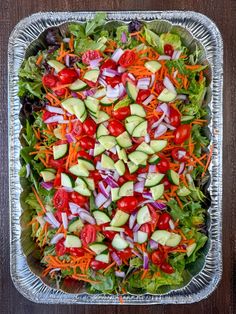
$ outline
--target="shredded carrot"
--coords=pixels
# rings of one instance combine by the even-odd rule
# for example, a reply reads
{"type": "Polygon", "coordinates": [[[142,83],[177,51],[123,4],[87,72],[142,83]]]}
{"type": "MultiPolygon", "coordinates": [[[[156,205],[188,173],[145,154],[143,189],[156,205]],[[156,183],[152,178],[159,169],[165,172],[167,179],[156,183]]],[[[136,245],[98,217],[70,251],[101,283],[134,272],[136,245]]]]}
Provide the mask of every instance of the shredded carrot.
{"type": "Polygon", "coordinates": [[[208,157],[206,164],[204,168],[204,172],[202,174],[202,178],[204,176],[206,171],[208,168],[211,161],[212,156],[213,152],[213,145],[211,145],[208,157]]]}
{"type": "Polygon", "coordinates": [[[133,36],[139,35],[141,32],[139,31],[137,32],[130,33],[131,38],[133,36]]]}
{"type": "Polygon", "coordinates": [[[45,167],[47,167],[47,163],[46,162],[43,158],[39,157],[39,159],[45,167]]]}
{"type": "Polygon", "coordinates": [[[70,276],[74,279],[75,279],[87,282],[94,284],[98,284],[101,282],[99,281],[95,281],[88,278],[85,278],[81,276],[78,274],[76,275],[74,275],[70,276]]]}
{"type": "Polygon", "coordinates": [[[164,193],[164,196],[168,202],[170,200],[169,195],[168,197],[167,193],[164,193]]]}
{"type": "Polygon", "coordinates": [[[142,277],[141,275],[141,280],[142,280],[146,277],[149,270],[147,269],[146,268],[143,272],[142,277]]]}
{"type": "Polygon", "coordinates": [[[182,207],[183,209],[183,205],[178,196],[176,194],[175,198],[176,197],[177,202],[181,209],[182,207]]]}
{"type": "Polygon", "coordinates": [[[41,53],[37,59],[36,64],[38,67],[41,63],[43,59],[43,55],[41,53]]]}
{"type": "Polygon", "coordinates": [[[116,262],[115,261],[113,262],[108,266],[105,268],[103,272],[105,273],[111,268],[114,266],[115,266],[116,262]]]}
{"type": "Polygon", "coordinates": [[[35,195],[36,198],[39,204],[44,212],[45,214],[46,212],[46,211],[45,207],[42,202],[38,194],[33,186],[32,185],[32,190],[35,195]]]}
{"type": "Polygon", "coordinates": [[[196,70],[200,68],[201,67],[203,66],[201,65],[185,65],[186,69],[192,70],[196,70]]]}
{"type": "Polygon", "coordinates": [[[69,48],[72,52],[74,49],[74,39],[73,34],[70,38],[69,44],[69,48]]]}
{"type": "Polygon", "coordinates": [[[177,229],[178,233],[180,234],[184,241],[185,239],[186,241],[186,238],[184,234],[181,230],[182,229],[177,229]]]}
{"type": "Polygon", "coordinates": [[[197,162],[203,167],[205,167],[205,165],[200,161],[202,160],[198,160],[200,159],[195,156],[196,155],[191,154],[191,158],[192,156],[196,161],[197,162]]]}

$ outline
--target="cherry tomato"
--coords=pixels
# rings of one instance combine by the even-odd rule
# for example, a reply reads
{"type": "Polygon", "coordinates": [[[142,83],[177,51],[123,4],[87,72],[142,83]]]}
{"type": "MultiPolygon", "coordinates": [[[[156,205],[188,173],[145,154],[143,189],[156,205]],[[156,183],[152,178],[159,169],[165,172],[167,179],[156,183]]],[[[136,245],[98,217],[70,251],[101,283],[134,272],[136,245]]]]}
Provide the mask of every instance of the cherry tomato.
{"type": "Polygon", "coordinates": [[[90,50],[86,51],[84,54],[83,52],[82,58],[82,62],[85,64],[89,65],[90,63],[90,61],[100,58],[100,54],[99,51],[95,50],[90,50]]]}
{"type": "Polygon", "coordinates": [[[58,80],[56,76],[52,74],[47,74],[45,75],[44,75],[42,79],[43,85],[44,85],[49,88],[52,88],[56,86],[58,80]]]}
{"type": "Polygon", "coordinates": [[[84,256],[85,253],[83,249],[79,248],[70,248],[70,250],[69,250],[71,255],[73,256],[80,257],[84,256]]]}
{"type": "Polygon", "coordinates": [[[61,185],[61,173],[63,172],[63,168],[61,167],[59,168],[58,168],[56,176],[54,180],[53,185],[55,187],[60,187],[61,185]]]}
{"type": "Polygon", "coordinates": [[[135,181],[137,177],[137,174],[130,174],[129,171],[126,171],[124,174],[124,178],[129,181],[135,181]]]}
{"type": "Polygon", "coordinates": [[[132,254],[133,254],[131,248],[127,248],[121,251],[117,251],[115,252],[121,260],[126,260],[130,258],[131,258],[132,254]]]}
{"type": "Polygon", "coordinates": [[[95,185],[98,184],[98,183],[102,178],[98,170],[93,170],[95,171],[90,171],[90,175],[88,176],[92,177],[95,183],[95,185]]]}
{"type": "Polygon", "coordinates": [[[59,77],[62,84],[70,84],[74,82],[78,77],[79,76],[75,69],[73,69],[65,68],[61,70],[58,74],[59,77]]]}
{"type": "Polygon", "coordinates": [[[83,207],[86,203],[87,205],[88,199],[88,197],[82,195],[76,192],[72,192],[70,195],[70,198],[71,202],[72,202],[80,206],[81,207],[83,207]]]}
{"type": "Polygon", "coordinates": [[[136,81],[129,77],[129,76],[127,72],[126,72],[122,74],[121,79],[122,84],[125,86],[127,82],[136,83],[134,82],[136,81]]]}
{"type": "Polygon", "coordinates": [[[163,230],[169,229],[170,228],[169,223],[169,222],[171,219],[171,217],[169,213],[164,213],[160,215],[157,225],[158,229],[163,230]]]}
{"type": "Polygon", "coordinates": [[[163,82],[161,81],[157,81],[155,85],[155,90],[158,95],[162,92],[165,87],[164,86],[163,82]]]}
{"type": "Polygon", "coordinates": [[[140,167],[137,171],[138,174],[145,173],[147,173],[149,169],[149,165],[144,166],[146,167],[140,167]]]}
{"type": "Polygon", "coordinates": [[[42,120],[44,121],[51,117],[55,115],[55,113],[52,113],[48,111],[45,111],[42,116],[42,120]]]}
{"type": "Polygon", "coordinates": [[[56,243],[55,247],[56,255],[59,256],[65,255],[68,251],[68,250],[64,245],[64,241],[66,240],[62,239],[56,243]]]}
{"type": "Polygon", "coordinates": [[[158,121],[158,118],[154,116],[154,117],[149,118],[148,121],[148,129],[147,130],[149,135],[151,131],[154,123],[158,121]]]}
{"type": "Polygon", "coordinates": [[[108,129],[111,135],[115,136],[116,137],[118,136],[125,131],[125,127],[124,126],[120,121],[116,120],[110,120],[108,125],[108,129]]]}
{"type": "Polygon", "coordinates": [[[145,101],[146,98],[150,96],[151,93],[150,90],[139,90],[136,101],[136,103],[140,104],[144,103],[142,102],[145,101]]]}
{"type": "Polygon", "coordinates": [[[178,110],[174,109],[175,108],[170,107],[170,112],[169,116],[170,124],[175,127],[178,127],[180,125],[181,121],[181,115],[178,110]]]}
{"type": "Polygon", "coordinates": [[[90,155],[85,151],[82,150],[77,153],[77,158],[81,157],[87,159],[88,160],[92,160],[92,156],[90,155]]]}
{"type": "Polygon", "coordinates": [[[164,51],[165,55],[167,55],[171,57],[173,54],[174,50],[172,46],[173,45],[167,44],[165,44],[164,47],[164,51]]]}
{"type": "Polygon", "coordinates": [[[160,267],[160,269],[164,272],[169,274],[174,273],[174,269],[173,268],[169,263],[165,262],[163,262],[160,267]]]}
{"type": "Polygon", "coordinates": [[[132,65],[135,62],[136,56],[135,52],[130,50],[126,50],[120,58],[118,62],[120,66],[124,67],[128,67],[132,65]]]}
{"type": "Polygon", "coordinates": [[[106,81],[108,85],[110,85],[114,88],[115,86],[121,82],[121,76],[115,76],[113,77],[106,77],[106,81]]]}
{"type": "Polygon", "coordinates": [[[109,264],[100,261],[94,260],[90,263],[90,267],[94,270],[96,271],[101,269],[105,269],[108,265],[109,264]]]}
{"type": "Polygon", "coordinates": [[[149,223],[146,223],[142,225],[141,226],[139,229],[139,230],[148,234],[148,238],[150,236],[151,232],[151,227],[149,223]]]}
{"type": "Polygon", "coordinates": [[[106,230],[105,231],[105,227],[110,226],[110,225],[111,224],[107,223],[105,224],[104,224],[100,227],[102,227],[102,232],[104,236],[108,239],[112,241],[115,236],[117,233],[117,232],[106,230]]]}
{"type": "Polygon", "coordinates": [[[169,161],[165,158],[161,158],[159,162],[157,164],[157,168],[160,173],[165,173],[170,169],[170,165],[169,161]]]}
{"type": "Polygon", "coordinates": [[[56,169],[63,166],[63,165],[65,161],[63,158],[57,160],[53,160],[55,159],[51,156],[49,157],[48,166],[52,168],[56,168],[56,169]]]}
{"type": "Polygon", "coordinates": [[[175,138],[174,136],[174,143],[177,144],[181,144],[183,143],[190,137],[191,129],[190,125],[186,124],[185,124],[178,126],[179,127],[175,130],[174,134],[175,138]]]}
{"type": "Polygon", "coordinates": [[[137,199],[133,196],[125,196],[118,200],[117,205],[119,209],[127,213],[132,213],[137,207],[138,203],[137,199]]]}
{"type": "Polygon", "coordinates": [[[79,121],[77,121],[73,123],[72,132],[73,135],[76,136],[80,136],[82,134],[83,130],[83,126],[81,122],[79,121]]]}
{"type": "Polygon", "coordinates": [[[126,235],[132,238],[133,238],[133,231],[126,225],[124,225],[123,228],[125,229],[124,232],[126,235]]]}
{"type": "Polygon", "coordinates": [[[86,224],[81,231],[80,236],[83,246],[86,246],[91,243],[95,241],[96,239],[96,227],[94,225],[86,224]]]}
{"type": "Polygon", "coordinates": [[[171,153],[173,159],[178,161],[182,161],[180,162],[188,160],[188,154],[186,150],[184,148],[180,147],[177,147],[173,149],[171,153]]]}
{"type": "Polygon", "coordinates": [[[164,189],[167,190],[171,188],[171,184],[168,179],[167,177],[164,177],[162,181],[162,182],[164,185],[164,189]]]}
{"type": "MultiPolygon", "coordinates": [[[[54,92],[57,96],[61,97],[65,95],[67,91],[67,88],[59,88],[60,89],[56,89],[54,92]]],[[[57,84],[57,87],[59,87],[60,84],[57,84]]]]}
{"type": "Polygon", "coordinates": [[[115,61],[112,60],[112,59],[108,59],[101,65],[100,70],[107,69],[111,69],[115,70],[117,66],[115,61]]]}
{"type": "Polygon", "coordinates": [[[91,136],[93,136],[96,132],[97,124],[90,118],[86,119],[83,123],[83,129],[86,135],[91,136]]]}
{"type": "Polygon", "coordinates": [[[120,108],[119,109],[112,112],[113,117],[118,120],[123,120],[127,117],[130,116],[131,112],[130,111],[130,107],[129,106],[120,108]]]}
{"type": "Polygon", "coordinates": [[[120,186],[121,186],[126,182],[126,178],[124,176],[120,176],[117,182],[119,185],[120,186]]]}
{"type": "Polygon", "coordinates": [[[80,140],[80,145],[83,149],[90,150],[88,149],[93,149],[95,144],[95,139],[91,137],[87,136],[83,137],[80,140]]]}
{"type": "Polygon", "coordinates": [[[147,205],[149,209],[150,214],[152,219],[150,223],[152,225],[155,227],[159,218],[159,215],[156,211],[156,210],[152,205],[148,204],[147,205]]]}
{"type": "Polygon", "coordinates": [[[160,266],[162,264],[164,257],[163,253],[159,250],[157,250],[153,252],[151,257],[153,264],[158,265],[156,266],[160,266]]]}
{"type": "Polygon", "coordinates": [[[53,203],[55,208],[61,210],[68,208],[68,203],[69,199],[68,192],[67,192],[63,189],[58,189],[55,194],[53,198],[53,203]]]}

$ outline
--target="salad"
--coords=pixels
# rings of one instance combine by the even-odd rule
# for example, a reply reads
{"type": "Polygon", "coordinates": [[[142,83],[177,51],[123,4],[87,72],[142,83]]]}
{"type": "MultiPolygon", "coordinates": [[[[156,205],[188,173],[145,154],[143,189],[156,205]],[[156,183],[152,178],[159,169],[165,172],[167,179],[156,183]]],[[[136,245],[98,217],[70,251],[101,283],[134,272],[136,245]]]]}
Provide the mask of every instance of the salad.
{"type": "Polygon", "coordinates": [[[207,82],[204,73],[206,66],[198,63],[201,52],[197,47],[194,52],[185,47],[179,35],[170,33],[157,34],[150,24],[135,20],[127,24],[118,23],[113,26],[106,22],[106,13],[99,13],[85,24],[69,23],[67,32],[49,28],[45,36],[45,47],[25,60],[19,71],[19,95],[21,102],[20,120],[23,126],[21,134],[22,149],[20,154],[22,166],[20,172],[23,189],[23,206],[31,232],[32,249],[38,252],[38,263],[44,267],[43,276],[49,276],[58,283],[77,284],[91,293],[159,293],[160,286],[178,287],[202,254],[202,249],[207,241],[206,216],[209,199],[206,187],[209,178],[207,170],[211,159],[212,147],[208,149],[209,141],[204,132],[207,121],[207,110],[203,103],[206,92],[207,82]]]}

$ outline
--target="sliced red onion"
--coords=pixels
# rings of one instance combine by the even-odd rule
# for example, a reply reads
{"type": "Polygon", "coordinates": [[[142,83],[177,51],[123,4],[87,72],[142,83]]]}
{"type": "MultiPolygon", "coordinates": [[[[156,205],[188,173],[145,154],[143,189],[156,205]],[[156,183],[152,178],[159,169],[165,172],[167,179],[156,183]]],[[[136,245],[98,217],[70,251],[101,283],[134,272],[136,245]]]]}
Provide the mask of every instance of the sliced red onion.
{"type": "MultiPolygon", "coordinates": [[[[132,228],[134,229],[132,229],[135,234],[138,230],[139,230],[140,226],[138,223],[132,228]]],[[[136,241],[135,240],[135,242],[136,242],[136,241]]]]}
{"type": "Polygon", "coordinates": [[[78,216],[74,215],[69,215],[68,218],[68,220],[71,220],[75,218],[76,217],[78,216]]]}
{"type": "Polygon", "coordinates": [[[148,134],[146,134],[144,139],[146,143],[149,143],[151,139],[150,140],[150,135],[148,134]]]}
{"type": "Polygon", "coordinates": [[[138,240],[138,232],[134,232],[133,234],[133,238],[134,242],[137,242],[138,240]]]}
{"type": "Polygon", "coordinates": [[[133,244],[133,239],[131,237],[127,236],[125,238],[129,243],[133,244]]]}
{"type": "Polygon", "coordinates": [[[57,228],[61,227],[60,226],[60,223],[59,222],[54,216],[51,212],[47,212],[46,214],[47,218],[51,221],[51,224],[57,228]]]}
{"type": "Polygon", "coordinates": [[[45,221],[43,217],[41,216],[37,216],[36,219],[39,223],[42,228],[45,224],[45,221]]]}
{"type": "Polygon", "coordinates": [[[164,125],[169,129],[171,130],[175,130],[177,128],[168,123],[161,123],[164,125]]]}
{"type": "Polygon", "coordinates": [[[151,129],[153,129],[157,127],[158,127],[165,117],[165,114],[164,111],[162,115],[159,119],[159,120],[152,124],[151,129]]]}
{"type": "Polygon", "coordinates": [[[132,80],[135,81],[136,80],[134,75],[130,73],[128,73],[128,77],[132,80]]]}
{"type": "Polygon", "coordinates": [[[46,105],[46,107],[45,107],[47,111],[52,112],[50,113],[55,113],[62,114],[62,116],[65,112],[62,108],[54,107],[55,106],[46,105]]]}
{"type": "Polygon", "coordinates": [[[118,181],[119,177],[120,177],[117,171],[114,171],[113,175],[113,179],[116,181],[118,181]]]}
{"type": "Polygon", "coordinates": [[[137,175],[139,176],[137,177],[138,179],[138,181],[142,181],[147,178],[147,173],[142,173],[137,175]]]}
{"type": "Polygon", "coordinates": [[[166,116],[169,116],[170,112],[170,107],[167,105],[169,104],[163,103],[159,105],[158,108],[159,109],[164,113],[165,113],[166,116]]]}
{"type": "Polygon", "coordinates": [[[77,203],[69,202],[69,207],[72,214],[78,214],[78,210],[79,210],[82,208],[76,204],[77,203]]]}
{"type": "Polygon", "coordinates": [[[182,162],[181,161],[180,166],[178,173],[179,174],[181,175],[184,171],[185,167],[185,163],[183,162],[182,162]]]}
{"type": "Polygon", "coordinates": [[[160,55],[157,60],[169,60],[172,58],[170,56],[164,55],[160,55]]]}
{"type": "Polygon", "coordinates": [[[102,86],[106,87],[107,85],[106,81],[102,78],[100,77],[98,80],[98,81],[102,86]]]}
{"type": "Polygon", "coordinates": [[[160,124],[155,131],[154,136],[154,138],[157,138],[166,133],[167,129],[167,127],[165,125],[161,124],[160,124]]]}
{"type": "Polygon", "coordinates": [[[144,198],[148,199],[152,199],[152,194],[149,192],[144,192],[143,195],[144,198]]]}
{"type": "Polygon", "coordinates": [[[64,212],[61,213],[62,221],[62,222],[64,229],[67,229],[68,227],[68,218],[66,213],[64,212]]]}
{"type": "Polygon", "coordinates": [[[51,182],[42,182],[40,183],[42,187],[48,191],[52,189],[53,187],[53,183],[51,182]]]}
{"type": "Polygon", "coordinates": [[[111,58],[113,61],[118,62],[120,58],[123,54],[124,52],[121,48],[117,48],[112,55],[111,58]]]}
{"type": "Polygon", "coordinates": [[[151,76],[150,87],[149,85],[150,89],[153,85],[155,80],[155,74],[152,74],[151,76]]]}
{"type": "Polygon", "coordinates": [[[132,249],[132,253],[141,259],[142,259],[142,257],[137,251],[133,250],[132,249]]]}
{"type": "Polygon", "coordinates": [[[80,211],[79,214],[80,218],[85,221],[88,222],[88,223],[93,225],[97,223],[96,222],[94,218],[87,212],[83,211],[80,211]]]}
{"type": "Polygon", "coordinates": [[[68,143],[70,143],[74,142],[75,144],[76,140],[75,137],[70,133],[66,134],[65,133],[66,140],[67,138],[68,143]]]}
{"type": "Polygon", "coordinates": [[[59,242],[63,237],[64,239],[64,234],[63,233],[59,233],[54,236],[53,237],[50,242],[50,244],[55,244],[59,242]]]}
{"type": "Polygon", "coordinates": [[[173,74],[173,78],[177,78],[176,77],[178,73],[178,70],[176,70],[173,74]]]}
{"type": "Polygon", "coordinates": [[[70,67],[70,56],[67,54],[64,59],[65,61],[65,65],[68,67],[70,67]]]}
{"type": "Polygon", "coordinates": [[[157,209],[162,210],[166,209],[166,204],[161,202],[152,202],[152,205],[157,209]]]}
{"type": "Polygon", "coordinates": [[[186,100],[187,99],[187,95],[181,94],[180,94],[176,96],[176,99],[181,100],[186,100]]]}
{"type": "Polygon", "coordinates": [[[106,198],[102,193],[98,193],[96,197],[95,198],[95,203],[98,208],[102,206],[107,200],[107,196],[106,198]]]}
{"type": "Polygon", "coordinates": [[[142,104],[146,106],[147,105],[156,97],[152,94],[146,98],[143,102],[142,104]]]}
{"type": "Polygon", "coordinates": [[[111,255],[112,258],[118,266],[121,266],[122,265],[122,261],[115,252],[112,252],[111,255]]]}
{"type": "Polygon", "coordinates": [[[108,198],[109,196],[109,194],[108,194],[103,182],[104,181],[100,181],[98,184],[102,194],[103,194],[105,198],[108,198]]]}
{"type": "Polygon", "coordinates": [[[124,67],[120,66],[119,65],[117,69],[118,73],[124,73],[126,70],[124,67]]]}
{"type": "Polygon", "coordinates": [[[115,271],[115,273],[116,277],[125,278],[125,272],[121,271],[115,271]]]}
{"type": "Polygon", "coordinates": [[[110,77],[114,77],[119,74],[117,71],[109,68],[105,68],[102,73],[103,76],[110,77]]]}
{"type": "Polygon", "coordinates": [[[140,79],[139,79],[137,83],[137,87],[140,89],[148,89],[148,87],[150,83],[150,78],[142,78],[140,79]]]}
{"type": "Polygon", "coordinates": [[[165,115],[164,121],[169,124],[170,122],[169,118],[166,116],[165,115]]]}
{"type": "Polygon", "coordinates": [[[120,98],[126,95],[126,90],[123,84],[121,83],[119,83],[119,98],[120,98]]]}
{"type": "Polygon", "coordinates": [[[94,156],[94,149],[90,149],[89,151],[89,155],[92,156],[94,156]]]}
{"type": "Polygon", "coordinates": [[[118,183],[112,178],[109,176],[107,176],[105,180],[105,181],[111,188],[115,188],[119,187],[118,183]]]}
{"type": "Polygon", "coordinates": [[[151,249],[153,250],[157,250],[158,248],[158,243],[155,241],[151,239],[150,238],[149,244],[151,249]]]}
{"type": "Polygon", "coordinates": [[[134,191],[138,193],[143,193],[145,181],[140,181],[136,183],[135,183],[134,187],[134,191]]]}
{"type": "Polygon", "coordinates": [[[169,223],[170,229],[174,230],[175,228],[175,226],[171,218],[169,221],[169,223]]]}
{"type": "Polygon", "coordinates": [[[113,98],[111,99],[118,98],[120,94],[120,89],[118,83],[113,89],[109,84],[107,87],[106,96],[109,98],[113,98]]]}
{"type": "Polygon", "coordinates": [[[63,120],[63,116],[59,115],[53,115],[55,116],[50,117],[43,122],[47,124],[58,122],[61,123],[64,119],[63,120]]]}
{"type": "Polygon", "coordinates": [[[178,94],[176,92],[176,90],[174,86],[168,77],[166,76],[163,81],[164,86],[172,93],[174,94],[178,94]]]}
{"type": "Polygon", "coordinates": [[[137,216],[137,212],[135,212],[131,214],[129,220],[129,227],[131,230],[134,226],[134,224],[136,220],[137,216]]]}
{"type": "Polygon", "coordinates": [[[86,90],[82,92],[84,96],[92,96],[96,93],[96,89],[88,89],[90,90],[86,90]]]}
{"type": "Polygon", "coordinates": [[[145,251],[143,254],[143,269],[147,270],[149,268],[149,264],[148,266],[149,262],[149,258],[147,253],[145,251]]]}
{"type": "Polygon", "coordinates": [[[157,172],[156,165],[149,165],[149,173],[153,173],[157,172]]]}
{"type": "Polygon", "coordinates": [[[125,239],[125,235],[123,231],[120,231],[120,237],[123,239],[125,239]]]}
{"type": "Polygon", "coordinates": [[[81,72],[79,68],[75,68],[76,73],[77,71],[78,76],[80,76],[80,72],[81,72]]]}
{"type": "Polygon", "coordinates": [[[122,32],[121,37],[121,41],[122,43],[126,43],[127,41],[127,36],[125,32],[122,32]]]}
{"type": "Polygon", "coordinates": [[[175,60],[179,59],[181,55],[182,51],[177,51],[175,50],[172,56],[172,59],[175,60]]]}
{"type": "Polygon", "coordinates": [[[71,121],[69,120],[63,120],[58,122],[61,124],[68,124],[70,122],[74,123],[73,122],[79,121],[79,119],[72,119],[71,121]]]}
{"type": "Polygon", "coordinates": [[[142,207],[143,205],[153,203],[153,200],[151,199],[149,199],[144,201],[138,204],[140,205],[138,206],[142,207]]]}
{"type": "Polygon", "coordinates": [[[28,162],[26,165],[26,178],[28,178],[30,174],[31,170],[30,168],[30,164],[28,162]]]}
{"type": "Polygon", "coordinates": [[[114,154],[118,153],[117,152],[115,145],[114,147],[112,147],[109,151],[114,154]]]}
{"type": "Polygon", "coordinates": [[[63,187],[63,188],[66,192],[70,192],[69,193],[74,191],[73,188],[69,187],[63,187]]]}
{"type": "Polygon", "coordinates": [[[94,59],[89,61],[89,65],[91,69],[94,69],[99,67],[100,65],[101,60],[102,62],[102,58],[97,58],[99,59],[94,59]]]}
{"type": "Polygon", "coordinates": [[[79,98],[77,93],[73,91],[71,91],[71,96],[74,98],[79,98]]]}

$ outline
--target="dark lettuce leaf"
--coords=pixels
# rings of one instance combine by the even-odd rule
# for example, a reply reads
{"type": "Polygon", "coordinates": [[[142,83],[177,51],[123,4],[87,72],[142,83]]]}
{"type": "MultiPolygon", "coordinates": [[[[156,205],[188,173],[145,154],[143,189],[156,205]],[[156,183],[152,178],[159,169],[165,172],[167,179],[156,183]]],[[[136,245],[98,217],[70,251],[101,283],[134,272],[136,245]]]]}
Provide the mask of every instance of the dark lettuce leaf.
{"type": "Polygon", "coordinates": [[[131,21],[128,25],[128,29],[129,33],[132,33],[137,32],[141,30],[143,26],[143,23],[141,21],[137,20],[135,20],[131,21]]]}

